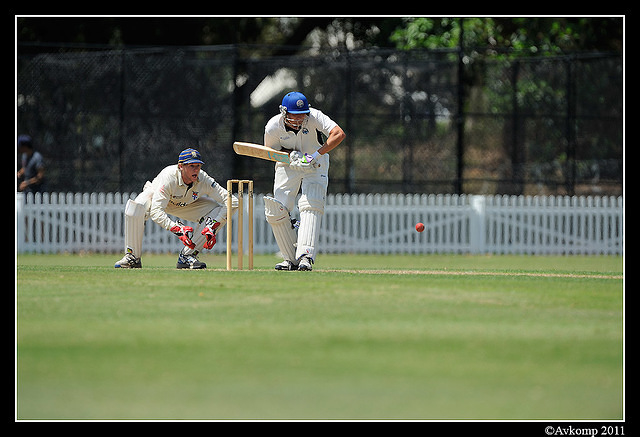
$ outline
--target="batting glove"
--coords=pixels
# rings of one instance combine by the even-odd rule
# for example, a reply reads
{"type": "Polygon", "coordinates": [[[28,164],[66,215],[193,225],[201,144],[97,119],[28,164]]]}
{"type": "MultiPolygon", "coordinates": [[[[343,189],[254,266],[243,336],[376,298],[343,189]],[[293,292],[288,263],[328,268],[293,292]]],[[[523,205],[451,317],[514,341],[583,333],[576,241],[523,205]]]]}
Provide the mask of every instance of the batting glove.
{"type": "Polygon", "coordinates": [[[307,164],[312,166],[312,167],[316,168],[320,167],[320,165],[317,161],[317,159],[320,155],[318,151],[317,151],[312,154],[309,154],[305,153],[301,160],[303,164],[307,164]]]}
{"type": "Polygon", "coordinates": [[[176,235],[183,243],[183,244],[191,249],[195,249],[195,245],[190,238],[193,234],[193,228],[189,226],[185,226],[179,222],[169,230],[176,235]]]}
{"type": "Polygon", "coordinates": [[[312,171],[316,168],[320,167],[320,165],[315,159],[312,155],[306,154],[299,151],[294,151],[290,153],[290,166],[295,168],[299,170],[308,171],[312,171]]]}

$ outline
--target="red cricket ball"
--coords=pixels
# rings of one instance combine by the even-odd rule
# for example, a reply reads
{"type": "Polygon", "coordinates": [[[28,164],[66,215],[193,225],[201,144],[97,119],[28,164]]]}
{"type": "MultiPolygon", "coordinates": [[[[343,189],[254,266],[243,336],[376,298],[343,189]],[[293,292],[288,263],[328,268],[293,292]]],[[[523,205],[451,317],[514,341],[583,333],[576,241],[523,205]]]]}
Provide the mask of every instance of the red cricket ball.
{"type": "Polygon", "coordinates": [[[423,232],[425,228],[425,225],[423,223],[419,222],[420,223],[417,223],[415,227],[417,232],[423,232]]]}

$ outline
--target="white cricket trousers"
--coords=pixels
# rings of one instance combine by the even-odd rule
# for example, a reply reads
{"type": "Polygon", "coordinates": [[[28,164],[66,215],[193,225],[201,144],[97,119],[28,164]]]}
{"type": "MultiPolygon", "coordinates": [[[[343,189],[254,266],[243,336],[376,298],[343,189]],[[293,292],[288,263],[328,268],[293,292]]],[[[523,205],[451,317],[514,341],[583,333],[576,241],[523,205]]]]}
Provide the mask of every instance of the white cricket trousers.
{"type": "MultiPolygon", "coordinates": [[[[325,205],[328,184],[329,154],[319,156],[320,167],[311,171],[299,170],[278,162],[275,167],[274,188],[274,198],[280,202],[291,212],[295,206],[297,195],[301,192],[298,207],[300,214],[300,223],[295,251],[296,259],[291,261],[297,264],[301,256],[308,256],[315,260],[317,238],[325,205]]],[[[282,253],[286,253],[285,248],[280,248],[282,253]]]]}

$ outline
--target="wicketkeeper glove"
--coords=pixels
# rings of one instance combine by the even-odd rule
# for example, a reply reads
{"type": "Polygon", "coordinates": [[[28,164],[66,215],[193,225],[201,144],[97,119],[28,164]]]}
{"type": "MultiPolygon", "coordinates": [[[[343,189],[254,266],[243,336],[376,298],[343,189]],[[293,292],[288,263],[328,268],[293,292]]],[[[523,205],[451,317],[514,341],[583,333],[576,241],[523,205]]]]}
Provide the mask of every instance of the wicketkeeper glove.
{"type": "Polygon", "coordinates": [[[218,222],[208,217],[207,222],[207,226],[200,233],[205,236],[206,240],[203,247],[210,250],[216,243],[216,236],[217,230],[220,226],[220,222],[218,222]]]}
{"type": "Polygon", "coordinates": [[[193,234],[193,228],[189,226],[185,226],[179,222],[169,230],[176,235],[183,243],[183,244],[191,249],[195,249],[195,244],[192,242],[191,237],[193,234]]]}

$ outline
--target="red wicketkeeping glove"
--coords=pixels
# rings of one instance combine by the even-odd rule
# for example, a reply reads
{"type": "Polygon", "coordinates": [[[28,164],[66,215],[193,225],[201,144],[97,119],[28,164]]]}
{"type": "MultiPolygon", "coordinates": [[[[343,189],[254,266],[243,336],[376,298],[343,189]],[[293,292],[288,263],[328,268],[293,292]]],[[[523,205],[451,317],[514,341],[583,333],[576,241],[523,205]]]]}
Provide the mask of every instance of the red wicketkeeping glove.
{"type": "Polygon", "coordinates": [[[173,233],[183,242],[185,246],[189,247],[190,249],[194,249],[195,245],[192,241],[190,237],[193,233],[193,228],[189,226],[185,226],[181,223],[178,222],[176,226],[174,226],[169,230],[173,233]]]}
{"type": "Polygon", "coordinates": [[[220,223],[209,218],[207,226],[200,233],[206,237],[206,241],[203,247],[210,250],[216,243],[216,234],[219,227],[220,223]]]}

